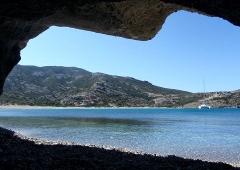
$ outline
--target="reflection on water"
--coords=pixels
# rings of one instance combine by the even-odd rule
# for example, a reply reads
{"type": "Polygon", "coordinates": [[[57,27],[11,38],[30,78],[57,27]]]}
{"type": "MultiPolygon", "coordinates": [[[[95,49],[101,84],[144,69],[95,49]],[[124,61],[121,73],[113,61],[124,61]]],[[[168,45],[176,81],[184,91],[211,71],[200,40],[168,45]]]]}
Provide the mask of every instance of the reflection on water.
{"type": "Polygon", "coordinates": [[[35,128],[39,127],[43,127],[56,128],[64,127],[75,128],[73,127],[94,126],[98,127],[101,126],[130,126],[137,126],[150,125],[151,123],[152,122],[138,120],[130,119],[120,119],[100,118],[89,118],[85,117],[83,118],[79,117],[75,118],[59,117],[12,117],[0,117],[0,122],[1,124],[5,124],[10,127],[35,127],[35,128]]]}
{"type": "Polygon", "coordinates": [[[167,155],[172,155],[209,160],[222,161],[231,163],[240,164],[240,114],[238,110],[219,110],[215,110],[200,112],[199,110],[183,109],[124,109],[82,109],[77,110],[27,110],[24,112],[23,110],[5,111],[0,111],[0,126],[2,126],[17,131],[25,135],[52,140],[57,140],[73,142],[85,144],[108,145],[142,151],[151,153],[155,153],[167,155]]]}

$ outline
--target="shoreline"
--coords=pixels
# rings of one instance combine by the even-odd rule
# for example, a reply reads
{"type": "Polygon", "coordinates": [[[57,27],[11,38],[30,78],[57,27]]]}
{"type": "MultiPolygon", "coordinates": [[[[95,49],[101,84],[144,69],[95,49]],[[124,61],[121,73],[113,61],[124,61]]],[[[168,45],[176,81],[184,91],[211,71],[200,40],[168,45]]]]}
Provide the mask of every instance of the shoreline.
{"type": "Polygon", "coordinates": [[[161,107],[65,107],[49,106],[38,106],[22,105],[0,105],[0,111],[1,109],[3,110],[20,109],[162,109],[160,108],[167,109],[171,109],[173,108],[161,107]]]}
{"type": "Polygon", "coordinates": [[[130,149],[119,148],[108,146],[83,145],[72,142],[51,141],[42,139],[25,136],[11,130],[0,127],[0,169],[23,169],[27,167],[31,169],[49,169],[53,168],[68,169],[108,169],[182,169],[180,168],[187,169],[240,169],[239,165],[232,165],[221,162],[214,162],[177,157],[173,155],[163,156],[156,154],[151,154],[143,152],[128,150],[130,149]]]}
{"type": "MultiPolygon", "coordinates": [[[[91,147],[109,150],[115,150],[121,152],[125,152],[133,154],[142,155],[147,155],[159,157],[165,157],[168,155],[155,154],[138,151],[130,150],[126,148],[120,148],[111,146],[99,145],[101,146],[90,144],[84,145],[86,144],[80,144],[73,142],[53,141],[48,140],[44,139],[31,137],[29,136],[25,136],[20,133],[4,128],[0,127],[1,132],[1,128],[10,131],[15,135],[12,136],[16,136],[23,140],[27,140],[31,142],[33,142],[38,145],[57,145],[72,146],[91,147]]],[[[102,107],[97,108],[91,107],[92,108],[86,107],[59,107],[43,106],[39,106],[19,105],[0,105],[0,110],[3,109],[3,110],[26,109],[145,109],[150,109],[145,107],[141,108],[128,108],[124,107],[120,108],[108,108],[102,107]]],[[[240,169],[240,162],[235,163],[227,162],[221,162],[221,163],[230,165],[232,166],[240,169]]],[[[185,160],[192,160],[194,161],[199,159],[192,158],[178,157],[180,156],[171,155],[185,160]]],[[[199,158],[202,160],[200,161],[206,162],[219,163],[219,162],[212,160],[199,158]]],[[[0,164],[1,162],[1,140],[0,142],[0,164]]],[[[1,135],[0,133],[0,137],[1,139],[1,135]]]]}
{"type": "MultiPolygon", "coordinates": [[[[196,109],[198,110],[200,108],[196,107],[178,107],[174,108],[176,107],[82,107],[66,106],[67,107],[59,106],[39,106],[21,105],[0,105],[0,110],[9,110],[20,109],[24,110],[37,109],[196,109]]],[[[210,108],[213,109],[217,109],[232,108],[236,108],[234,107],[223,107],[225,108],[219,107],[215,107],[217,108],[210,108]]]]}
{"type": "MultiPolygon", "coordinates": [[[[196,107],[84,107],[66,106],[67,107],[61,106],[39,106],[21,105],[0,105],[0,110],[8,110],[21,109],[25,110],[24,109],[28,110],[33,109],[196,109],[198,110],[200,108],[196,107]]],[[[232,108],[236,108],[234,107],[223,107],[225,108],[219,107],[213,107],[210,109],[217,109],[232,108]]]]}

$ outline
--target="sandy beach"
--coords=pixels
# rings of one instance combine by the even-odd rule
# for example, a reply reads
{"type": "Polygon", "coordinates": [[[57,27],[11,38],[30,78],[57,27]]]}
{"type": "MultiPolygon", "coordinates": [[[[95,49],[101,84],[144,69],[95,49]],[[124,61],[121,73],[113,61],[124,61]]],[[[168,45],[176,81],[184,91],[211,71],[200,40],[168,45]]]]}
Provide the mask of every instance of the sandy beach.
{"type": "Polygon", "coordinates": [[[0,110],[3,109],[72,109],[77,107],[60,107],[44,106],[38,106],[22,105],[0,105],[0,110]]]}
{"type": "MultiPolygon", "coordinates": [[[[10,109],[8,110],[15,109],[109,109],[113,108],[122,109],[135,109],[139,108],[141,109],[158,108],[156,107],[62,107],[46,106],[38,106],[22,105],[0,105],[0,110],[3,109],[10,109]]],[[[165,106],[164,108],[166,108],[165,106]]]]}

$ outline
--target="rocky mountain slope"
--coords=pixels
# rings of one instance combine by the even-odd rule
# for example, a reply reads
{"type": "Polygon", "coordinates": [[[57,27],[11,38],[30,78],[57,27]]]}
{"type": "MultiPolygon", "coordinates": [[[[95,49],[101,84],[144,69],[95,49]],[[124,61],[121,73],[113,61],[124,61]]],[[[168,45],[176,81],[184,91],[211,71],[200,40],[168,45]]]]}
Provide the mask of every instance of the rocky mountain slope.
{"type": "MultiPolygon", "coordinates": [[[[206,93],[206,98],[205,96],[206,103],[212,107],[217,108],[235,108],[235,107],[239,108],[240,106],[240,90],[237,90],[233,91],[226,91],[214,92],[206,93]]],[[[189,108],[194,108],[199,106],[199,105],[204,103],[204,101],[202,98],[201,100],[194,102],[189,103],[184,105],[184,107],[189,108]]]]}
{"type": "MultiPolygon", "coordinates": [[[[0,98],[0,105],[7,105],[11,104],[26,105],[55,106],[66,106],[89,107],[196,107],[202,102],[203,94],[199,93],[191,93],[184,91],[164,88],[155,86],[146,81],[142,81],[129,77],[113,76],[101,73],[93,73],[79,68],[69,67],[47,67],[25,66],[17,65],[6,80],[4,88],[4,94],[0,98]]],[[[226,107],[238,104],[240,104],[239,97],[240,91],[236,91],[236,93],[209,93],[205,96],[211,101],[212,106],[221,107],[226,107]]]]}

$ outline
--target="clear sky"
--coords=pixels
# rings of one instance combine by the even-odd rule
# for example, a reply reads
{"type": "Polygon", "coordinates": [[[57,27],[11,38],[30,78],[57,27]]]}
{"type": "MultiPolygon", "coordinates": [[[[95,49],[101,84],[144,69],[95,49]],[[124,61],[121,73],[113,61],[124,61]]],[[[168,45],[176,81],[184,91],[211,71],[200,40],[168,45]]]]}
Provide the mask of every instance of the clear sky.
{"type": "Polygon", "coordinates": [[[47,66],[72,66],[85,69],[91,72],[100,72],[112,75],[125,76],[133,77],[140,80],[145,80],[157,86],[194,92],[203,92],[203,80],[204,78],[207,92],[220,91],[228,91],[240,89],[240,27],[237,27],[222,19],[208,17],[194,13],[180,11],[169,16],[159,33],[152,40],[146,41],[138,41],[80,30],[63,27],[52,27],[34,39],[30,40],[26,48],[21,53],[22,59],[19,64],[24,65],[47,66]]]}

